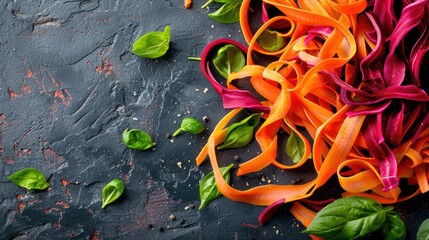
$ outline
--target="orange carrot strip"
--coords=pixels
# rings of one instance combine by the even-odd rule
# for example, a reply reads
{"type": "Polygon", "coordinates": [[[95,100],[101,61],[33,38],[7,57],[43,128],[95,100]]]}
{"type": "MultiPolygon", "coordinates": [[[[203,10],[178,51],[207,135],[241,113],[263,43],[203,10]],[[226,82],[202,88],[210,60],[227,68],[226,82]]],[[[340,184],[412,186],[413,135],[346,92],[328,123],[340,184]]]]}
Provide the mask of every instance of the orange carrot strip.
{"type": "Polygon", "coordinates": [[[191,8],[192,2],[192,0],[184,0],[184,5],[186,9],[187,9],[191,8]]]}
{"type": "MultiPolygon", "coordinates": [[[[290,211],[295,218],[299,221],[306,227],[308,227],[316,216],[316,213],[313,211],[307,208],[298,202],[294,202],[291,207],[290,210],[290,211]]],[[[323,239],[314,235],[310,235],[310,237],[314,240],[321,240],[323,239]]]]}
{"type": "Polygon", "coordinates": [[[416,178],[420,189],[422,193],[429,191],[429,187],[427,175],[427,164],[421,164],[417,166],[416,165],[415,170],[416,178]]]}

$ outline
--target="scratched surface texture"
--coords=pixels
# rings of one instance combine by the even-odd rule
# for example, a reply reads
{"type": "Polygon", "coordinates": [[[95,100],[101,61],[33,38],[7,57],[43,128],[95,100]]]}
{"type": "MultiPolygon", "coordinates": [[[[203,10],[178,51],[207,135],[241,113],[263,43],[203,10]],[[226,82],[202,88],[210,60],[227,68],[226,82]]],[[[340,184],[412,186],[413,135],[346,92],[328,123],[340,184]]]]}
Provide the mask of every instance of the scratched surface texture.
{"type": "MultiPolygon", "coordinates": [[[[196,168],[194,160],[215,124],[226,112],[221,107],[220,99],[203,77],[196,61],[188,61],[187,56],[199,56],[204,46],[215,38],[228,37],[243,42],[238,24],[224,25],[211,21],[207,16],[208,10],[200,8],[203,3],[197,0],[192,9],[184,9],[182,0],[0,0],[0,239],[260,239],[309,239],[299,232],[304,229],[285,209],[265,226],[259,226],[257,218],[262,208],[234,202],[222,197],[199,211],[198,182],[210,169],[208,163],[196,168]],[[171,25],[171,44],[167,55],[155,60],[138,58],[130,52],[133,42],[142,34],[149,31],[163,30],[166,25],[171,25]],[[50,187],[43,191],[27,191],[8,181],[5,177],[25,167],[36,167],[49,179],[50,187]],[[127,150],[121,141],[121,132],[127,128],[139,128],[149,133],[157,144],[154,149],[142,152],[127,150]],[[192,116],[200,120],[206,115],[210,120],[204,124],[208,130],[197,136],[183,134],[173,140],[166,137],[177,129],[183,116],[192,116]],[[101,188],[113,178],[122,178],[126,187],[125,194],[115,203],[101,210],[101,188]]],[[[407,205],[403,204],[395,206],[407,222],[407,229],[412,236],[417,230],[417,226],[427,215],[427,198],[420,197],[407,205]]],[[[255,152],[234,152],[244,159],[255,152]]],[[[240,182],[234,176],[232,182],[240,182]]]]}

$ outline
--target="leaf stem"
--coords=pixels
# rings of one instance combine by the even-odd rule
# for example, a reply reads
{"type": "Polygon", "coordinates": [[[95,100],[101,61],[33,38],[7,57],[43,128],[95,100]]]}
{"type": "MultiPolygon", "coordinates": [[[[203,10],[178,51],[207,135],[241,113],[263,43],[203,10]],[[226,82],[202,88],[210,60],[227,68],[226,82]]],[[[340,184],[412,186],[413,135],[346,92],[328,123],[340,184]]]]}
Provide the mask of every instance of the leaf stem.
{"type": "Polygon", "coordinates": [[[211,0],[207,1],[203,6],[200,7],[202,8],[206,8],[209,4],[213,2],[215,0],[211,0]]]}
{"type": "Polygon", "coordinates": [[[172,136],[175,137],[183,130],[180,128],[178,129],[174,132],[172,136]]]}
{"type": "Polygon", "coordinates": [[[188,57],[188,60],[192,60],[199,61],[202,59],[199,57],[188,57]]]}

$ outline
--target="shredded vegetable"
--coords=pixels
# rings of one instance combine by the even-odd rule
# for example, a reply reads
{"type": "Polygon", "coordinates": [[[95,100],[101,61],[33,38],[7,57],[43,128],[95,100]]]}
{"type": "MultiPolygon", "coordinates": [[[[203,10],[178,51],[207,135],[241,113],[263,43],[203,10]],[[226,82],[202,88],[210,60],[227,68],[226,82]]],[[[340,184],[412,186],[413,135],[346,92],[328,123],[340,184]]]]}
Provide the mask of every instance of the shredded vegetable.
{"type": "Polygon", "coordinates": [[[307,209],[315,204],[311,198],[314,192],[321,187],[332,177],[336,177],[343,190],[342,197],[353,195],[371,198],[383,204],[392,204],[429,191],[429,133],[428,84],[422,73],[428,68],[429,32],[429,5],[427,0],[405,1],[375,1],[355,0],[351,1],[313,0],[263,0],[261,6],[262,16],[259,27],[255,30],[250,0],[243,0],[240,11],[240,24],[247,47],[229,39],[220,39],[211,43],[205,48],[201,58],[201,66],[203,73],[223,100],[224,107],[232,110],[216,126],[197,159],[198,166],[208,157],[212,166],[219,191],[225,196],[235,201],[270,207],[264,213],[261,218],[265,223],[267,214],[272,216],[272,209],[280,205],[279,201],[292,202],[291,212],[306,226],[310,224],[317,210],[307,209]],[[243,175],[260,171],[271,165],[284,170],[299,168],[310,160],[318,176],[307,182],[295,185],[268,184],[241,190],[234,188],[223,179],[216,155],[216,146],[225,141],[228,123],[244,108],[263,113],[263,122],[254,135],[261,150],[260,154],[240,164],[237,175],[243,175]],[[217,81],[211,70],[210,54],[225,44],[233,44],[246,54],[246,64],[241,70],[230,74],[224,87],[217,81]],[[304,144],[305,150],[300,161],[292,164],[277,157],[279,132],[284,131],[297,134],[304,144]],[[285,43],[281,50],[269,51],[259,45],[257,38],[266,30],[276,31],[285,43]],[[249,83],[251,90],[239,89],[239,82],[249,83]],[[267,63],[260,59],[271,59],[267,63]]]}

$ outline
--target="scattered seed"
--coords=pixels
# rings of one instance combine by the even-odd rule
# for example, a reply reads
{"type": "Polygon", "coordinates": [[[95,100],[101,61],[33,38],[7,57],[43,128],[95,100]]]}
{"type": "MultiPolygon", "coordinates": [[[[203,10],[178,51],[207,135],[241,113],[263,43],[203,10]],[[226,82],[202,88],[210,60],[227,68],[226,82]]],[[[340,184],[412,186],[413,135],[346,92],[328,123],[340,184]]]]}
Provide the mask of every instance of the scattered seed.
{"type": "Polygon", "coordinates": [[[234,161],[239,162],[240,162],[241,158],[240,160],[240,157],[237,155],[234,156],[234,161]]]}
{"type": "Polygon", "coordinates": [[[204,122],[208,122],[209,120],[210,119],[206,116],[204,116],[203,119],[204,122]]]}
{"type": "Polygon", "coordinates": [[[177,166],[180,168],[182,168],[182,162],[177,162],[177,166]]]}
{"type": "Polygon", "coordinates": [[[176,216],[172,214],[169,216],[169,218],[172,222],[173,221],[176,219],[176,216]]]}

